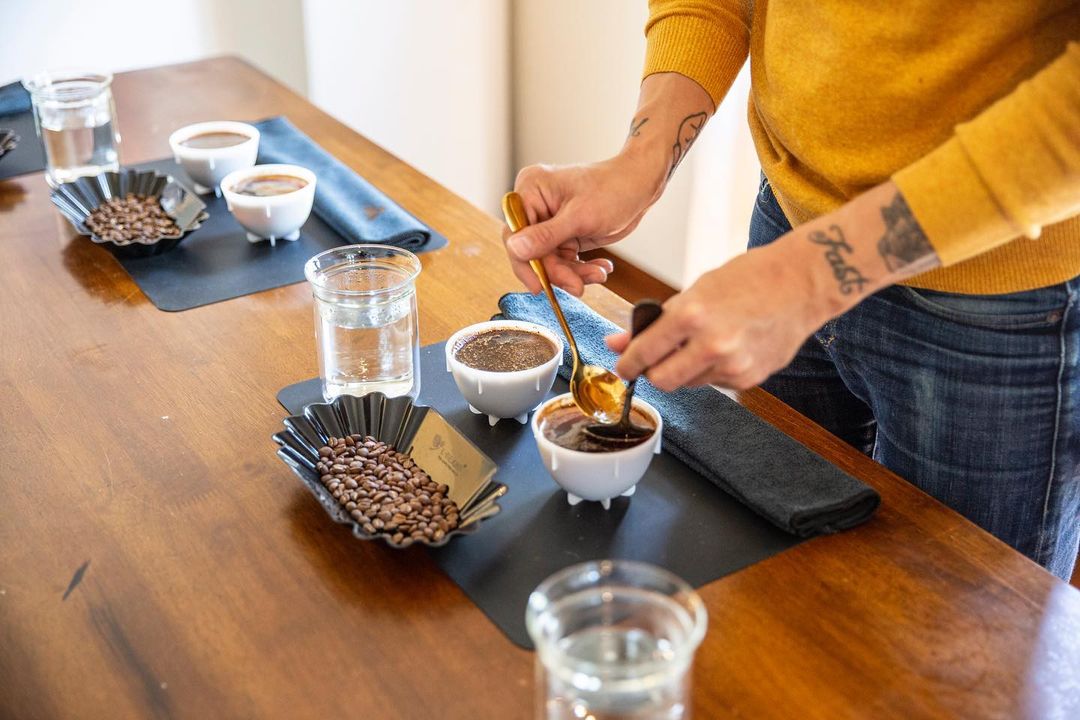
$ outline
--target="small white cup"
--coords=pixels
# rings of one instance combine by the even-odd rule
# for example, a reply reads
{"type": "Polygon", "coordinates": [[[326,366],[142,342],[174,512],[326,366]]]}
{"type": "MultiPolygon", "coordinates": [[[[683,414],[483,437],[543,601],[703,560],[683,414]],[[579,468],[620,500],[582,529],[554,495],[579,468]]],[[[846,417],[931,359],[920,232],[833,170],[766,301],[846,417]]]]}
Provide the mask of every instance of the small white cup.
{"type": "Polygon", "coordinates": [[[213,121],[192,124],[181,128],[170,134],[169,143],[175,160],[195,183],[195,192],[203,195],[212,191],[217,193],[220,182],[231,172],[254,165],[257,157],[260,135],[259,131],[253,126],[245,123],[229,121],[213,121]],[[236,133],[245,136],[249,139],[236,145],[219,148],[195,148],[183,146],[183,142],[197,135],[214,132],[236,133]]]}
{"type": "Polygon", "coordinates": [[[561,447],[545,437],[540,427],[540,419],[549,408],[558,408],[574,404],[570,392],[545,402],[533,416],[531,427],[543,464],[558,485],[567,491],[569,505],[575,505],[584,500],[600,502],[605,509],[609,509],[612,498],[619,496],[630,496],[635,492],[637,484],[646,471],[654,455],[661,453],[662,419],[658,411],[646,401],[634,398],[633,407],[649,416],[655,424],[653,435],[643,442],[625,449],[608,452],[584,452],[561,447]]]}
{"type": "Polygon", "coordinates": [[[474,324],[460,330],[450,337],[445,346],[447,371],[451,372],[458,387],[474,414],[487,414],[491,427],[503,418],[513,418],[523,425],[528,421],[528,413],[537,407],[550,390],[562,361],[563,347],[561,340],[551,331],[540,325],[523,321],[496,320],[474,324]],[[552,342],[557,350],[552,358],[541,365],[524,370],[503,372],[480,370],[464,364],[455,357],[456,351],[467,337],[505,328],[519,329],[538,334],[552,342]]]}
{"type": "Polygon", "coordinates": [[[308,218],[312,208],[316,183],[315,173],[300,166],[284,164],[265,164],[239,170],[229,174],[221,182],[221,190],[229,210],[240,224],[247,230],[247,239],[253,243],[268,239],[273,246],[277,238],[293,241],[299,238],[299,231],[308,218]],[[246,179],[264,175],[290,175],[305,180],[307,184],[301,188],[281,195],[258,196],[244,195],[234,192],[234,187],[246,179]]]}

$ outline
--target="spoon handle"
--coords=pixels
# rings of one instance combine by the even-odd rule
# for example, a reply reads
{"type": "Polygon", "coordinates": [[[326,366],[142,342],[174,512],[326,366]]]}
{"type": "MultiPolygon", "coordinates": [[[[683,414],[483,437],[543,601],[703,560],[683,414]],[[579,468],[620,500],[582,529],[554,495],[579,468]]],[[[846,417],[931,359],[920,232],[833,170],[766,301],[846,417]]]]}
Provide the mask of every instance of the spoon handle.
{"type": "MultiPolygon", "coordinates": [[[[535,259],[530,261],[530,265],[537,276],[547,296],[559,323],[568,341],[575,366],[579,364],[579,356],[577,346],[557,299],[541,260],[535,259]]],[[[503,196],[502,207],[505,218],[512,232],[518,232],[529,224],[521,197],[515,192],[510,192],[503,196]]]]}
{"type": "MultiPolygon", "coordinates": [[[[631,316],[631,338],[637,336],[653,323],[662,314],[662,307],[660,303],[651,299],[644,299],[634,305],[631,316]]],[[[628,384],[620,421],[624,426],[630,423],[629,419],[633,396],[636,386],[637,378],[633,378],[628,384]]]]}

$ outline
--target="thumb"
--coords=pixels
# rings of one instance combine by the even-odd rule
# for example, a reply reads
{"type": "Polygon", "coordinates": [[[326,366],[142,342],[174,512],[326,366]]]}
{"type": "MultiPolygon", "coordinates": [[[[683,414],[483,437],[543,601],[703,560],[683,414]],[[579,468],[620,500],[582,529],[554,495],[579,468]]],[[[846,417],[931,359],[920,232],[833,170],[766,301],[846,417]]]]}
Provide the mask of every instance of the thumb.
{"type": "Polygon", "coordinates": [[[547,220],[524,228],[507,240],[507,249],[517,260],[526,261],[540,258],[552,253],[563,243],[580,234],[580,224],[573,213],[564,211],[547,220]]]}

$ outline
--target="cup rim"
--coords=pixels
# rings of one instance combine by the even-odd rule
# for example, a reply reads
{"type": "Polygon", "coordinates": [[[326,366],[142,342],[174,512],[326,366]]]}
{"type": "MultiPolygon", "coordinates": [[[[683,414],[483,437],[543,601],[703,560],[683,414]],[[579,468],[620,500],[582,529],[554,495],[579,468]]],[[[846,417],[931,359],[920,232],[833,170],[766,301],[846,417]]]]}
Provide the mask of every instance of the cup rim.
{"type": "Polygon", "coordinates": [[[355,297],[370,297],[391,294],[414,282],[422,269],[422,265],[418,256],[410,251],[403,248],[384,244],[368,243],[360,243],[330,248],[309,258],[304,265],[304,275],[313,288],[335,295],[355,297]],[[369,253],[373,257],[394,257],[404,259],[409,266],[401,266],[406,276],[398,282],[383,288],[368,290],[359,290],[328,288],[317,276],[321,271],[318,267],[320,260],[338,254],[342,255],[342,263],[351,254],[355,255],[369,253]]]}
{"type": "Polygon", "coordinates": [[[21,84],[32,96],[53,100],[61,99],[57,92],[50,92],[46,89],[58,82],[82,79],[90,80],[95,83],[93,87],[71,93],[67,99],[73,102],[85,101],[94,97],[110,87],[113,79],[113,73],[74,67],[60,67],[37,72],[22,79],[21,84]]]}
{"type": "Polygon", "coordinates": [[[221,120],[219,121],[205,121],[189,124],[176,129],[169,135],[168,144],[175,155],[201,159],[236,152],[252,143],[258,143],[260,139],[260,132],[254,125],[237,121],[221,120]],[[213,132],[215,131],[234,132],[247,136],[247,140],[238,144],[219,148],[192,148],[179,145],[184,141],[202,132],[213,132]]]}
{"type": "Polygon", "coordinates": [[[545,437],[539,426],[541,417],[549,405],[558,402],[564,403],[568,400],[573,404],[572,393],[567,392],[544,401],[535,411],[530,421],[530,426],[537,443],[554,452],[564,453],[579,457],[621,457],[629,453],[642,452],[642,448],[648,448],[649,452],[653,452],[653,445],[663,434],[663,419],[659,411],[644,399],[637,397],[633,398],[633,408],[646,411],[656,424],[653,434],[647,440],[623,449],[600,453],[591,453],[564,447],[553,442],[545,437]]]}
{"type": "MultiPolygon", "coordinates": [[[[576,575],[593,574],[596,580],[613,575],[616,567],[643,572],[668,582],[684,597],[689,608],[683,607],[691,617],[685,643],[678,649],[675,661],[686,662],[692,658],[703,639],[707,629],[708,613],[703,601],[695,589],[684,579],[672,572],[655,564],[632,560],[612,559],[603,559],[574,564],[548,576],[529,594],[526,610],[526,627],[541,660],[547,666],[546,660],[555,654],[563,665],[572,668],[572,672],[594,677],[602,675],[603,664],[573,658],[560,650],[556,644],[548,642],[544,628],[538,626],[539,618],[551,602],[546,596],[560,583],[576,575]]],[[[670,663],[661,660],[651,660],[636,666],[644,674],[658,671],[670,663]]]]}
{"type": "Polygon", "coordinates": [[[317,182],[317,177],[313,171],[298,165],[282,163],[270,163],[237,169],[227,174],[219,184],[220,189],[229,202],[244,205],[262,206],[276,204],[282,204],[294,201],[301,195],[313,193],[317,182]],[[232,190],[232,186],[241,180],[251,176],[270,173],[291,174],[307,181],[307,186],[279,195],[261,196],[242,195],[232,190]]]}
{"type": "Polygon", "coordinates": [[[521,320],[503,319],[501,320],[491,320],[474,323],[459,330],[450,336],[444,344],[444,350],[452,372],[471,374],[490,380],[503,379],[512,381],[518,379],[527,378],[536,373],[546,371],[552,363],[561,365],[564,348],[561,338],[548,328],[540,324],[521,320]],[[469,366],[457,359],[453,352],[454,345],[468,333],[479,334],[500,327],[514,327],[536,332],[551,341],[556,346],[556,351],[552,358],[539,365],[515,371],[497,371],[485,370],[469,366]]]}

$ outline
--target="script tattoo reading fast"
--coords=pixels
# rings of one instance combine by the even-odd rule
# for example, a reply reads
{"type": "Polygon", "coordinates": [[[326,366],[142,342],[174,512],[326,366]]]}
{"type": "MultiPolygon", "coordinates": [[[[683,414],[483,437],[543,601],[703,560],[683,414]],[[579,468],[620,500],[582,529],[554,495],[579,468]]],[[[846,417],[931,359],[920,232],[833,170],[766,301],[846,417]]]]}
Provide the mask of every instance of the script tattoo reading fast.
{"type": "Polygon", "coordinates": [[[672,164],[668,174],[669,179],[681,161],[685,156],[696,139],[708,118],[707,112],[700,112],[688,116],[681,121],[676,139],[673,145],[673,155],[672,164]]]}
{"type": "Polygon", "coordinates": [[[885,233],[878,242],[878,251],[890,271],[896,271],[916,263],[918,268],[931,267],[937,264],[936,254],[933,249],[902,195],[898,193],[890,204],[882,207],[881,212],[885,227],[885,233]]]}
{"type": "Polygon", "coordinates": [[[834,224],[828,229],[834,236],[824,231],[811,231],[809,238],[811,242],[826,247],[825,258],[829,262],[842,294],[847,295],[853,292],[862,292],[864,287],[869,281],[858,268],[850,264],[847,257],[853,254],[853,250],[844,237],[841,228],[834,224]]]}

